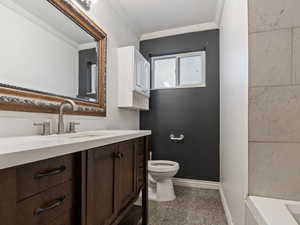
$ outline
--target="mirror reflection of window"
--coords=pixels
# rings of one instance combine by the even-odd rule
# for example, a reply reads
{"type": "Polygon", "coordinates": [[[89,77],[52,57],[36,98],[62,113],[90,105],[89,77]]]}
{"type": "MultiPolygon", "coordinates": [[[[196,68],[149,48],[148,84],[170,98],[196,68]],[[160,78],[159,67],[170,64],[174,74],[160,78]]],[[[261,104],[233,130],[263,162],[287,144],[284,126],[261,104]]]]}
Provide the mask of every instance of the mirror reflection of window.
{"type": "Polygon", "coordinates": [[[97,84],[98,78],[97,80],[98,73],[96,72],[98,72],[97,68],[97,64],[91,64],[91,88],[90,93],[95,94],[96,94],[97,90],[97,84]]]}
{"type": "Polygon", "coordinates": [[[78,98],[85,99],[91,101],[97,100],[96,99],[97,95],[98,81],[98,73],[97,58],[98,60],[97,53],[97,48],[95,47],[90,48],[90,46],[86,46],[84,49],[83,46],[79,52],[79,89],[78,98]]]}

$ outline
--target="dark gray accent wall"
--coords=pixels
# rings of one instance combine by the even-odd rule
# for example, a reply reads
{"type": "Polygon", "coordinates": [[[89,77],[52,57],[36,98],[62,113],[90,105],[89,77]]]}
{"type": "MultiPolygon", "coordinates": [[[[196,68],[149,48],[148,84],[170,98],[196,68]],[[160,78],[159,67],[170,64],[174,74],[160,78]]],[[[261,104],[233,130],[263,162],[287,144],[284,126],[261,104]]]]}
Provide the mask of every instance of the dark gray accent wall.
{"type": "Polygon", "coordinates": [[[152,56],[157,56],[202,50],[206,50],[206,87],[199,88],[165,89],[151,91],[150,107],[150,111],[146,112],[141,112],[140,121],[141,129],[150,129],[153,133],[151,142],[153,159],[170,160],[179,162],[181,168],[176,177],[183,178],[213,181],[219,181],[219,30],[206,31],[191,33],[161,38],[142,41],[140,44],[140,51],[149,61],[152,56]],[[177,136],[184,134],[185,138],[183,143],[174,143],[168,138],[172,132],[177,136]]]}

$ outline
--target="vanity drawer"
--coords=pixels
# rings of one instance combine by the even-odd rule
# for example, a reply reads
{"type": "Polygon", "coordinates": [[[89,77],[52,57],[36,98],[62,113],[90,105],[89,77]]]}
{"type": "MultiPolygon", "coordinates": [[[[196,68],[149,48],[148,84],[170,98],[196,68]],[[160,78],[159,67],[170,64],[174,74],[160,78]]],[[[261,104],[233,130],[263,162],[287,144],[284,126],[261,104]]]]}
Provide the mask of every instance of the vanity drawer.
{"type": "Polygon", "coordinates": [[[73,155],[68,155],[60,157],[45,160],[17,167],[17,200],[19,201],[23,199],[27,198],[33,195],[46,190],[49,188],[64,182],[68,180],[72,179],[73,171],[73,155]]]}
{"type": "Polygon", "coordinates": [[[66,213],[68,214],[71,210],[73,204],[72,187],[72,183],[69,181],[65,183],[54,187],[46,191],[36,195],[32,197],[21,202],[17,203],[17,225],[50,225],[58,223],[58,225],[61,221],[66,220],[64,217],[66,213]]]}
{"type": "Polygon", "coordinates": [[[64,214],[58,217],[58,218],[51,222],[46,225],[73,225],[73,215],[70,209],[69,212],[62,213],[64,214]]]}

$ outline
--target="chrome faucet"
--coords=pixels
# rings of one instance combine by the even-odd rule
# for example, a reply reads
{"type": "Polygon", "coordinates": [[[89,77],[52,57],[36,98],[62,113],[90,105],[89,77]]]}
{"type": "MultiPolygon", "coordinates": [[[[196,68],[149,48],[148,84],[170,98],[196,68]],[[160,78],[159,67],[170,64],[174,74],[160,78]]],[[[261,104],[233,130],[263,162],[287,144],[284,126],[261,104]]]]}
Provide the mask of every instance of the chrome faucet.
{"type": "Polygon", "coordinates": [[[76,106],[75,102],[69,99],[65,99],[60,105],[59,107],[59,111],[58,126],[58,134],[62,134],[65,133],[64,126],[64,119],[63,117],[64,113],[64,108],[65,110],[66,106],[70,105],[71,106],[71,110],[74,111],[76,107],[76,106]]]}

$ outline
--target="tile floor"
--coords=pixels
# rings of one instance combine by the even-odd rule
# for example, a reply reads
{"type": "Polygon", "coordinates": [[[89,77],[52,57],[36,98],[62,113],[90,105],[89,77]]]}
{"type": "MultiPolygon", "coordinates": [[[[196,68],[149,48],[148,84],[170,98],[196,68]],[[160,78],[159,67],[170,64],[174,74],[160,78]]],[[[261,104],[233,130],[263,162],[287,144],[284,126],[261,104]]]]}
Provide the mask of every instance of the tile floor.
{"type": "Polygon", "coordinates": [[[227,225],[224,211],[222,205],[219,193],[217,190],[211,190],[191,188],[181,187],[175,187],[175,191],[177,196],[176,200],[171,202],[159,203],[150,200],[149,209],[150,207],[149,216],[149,225],[227,225]]]}

